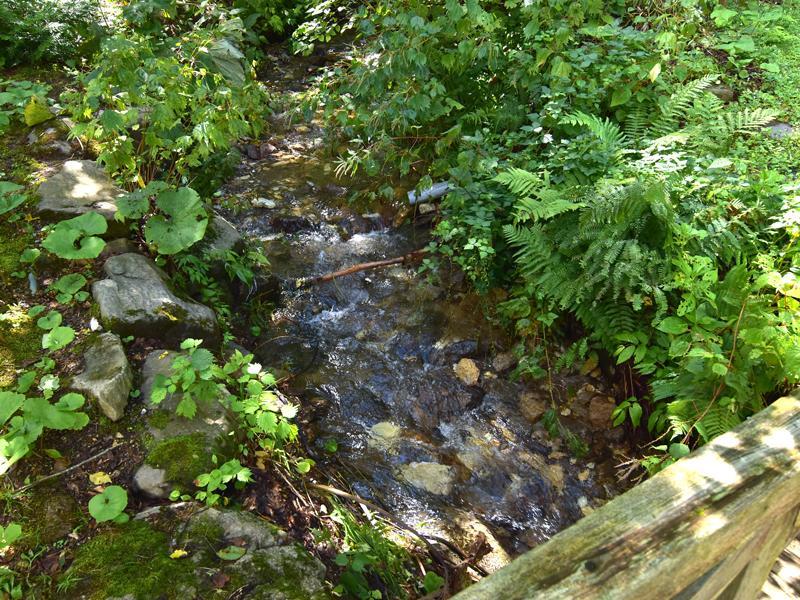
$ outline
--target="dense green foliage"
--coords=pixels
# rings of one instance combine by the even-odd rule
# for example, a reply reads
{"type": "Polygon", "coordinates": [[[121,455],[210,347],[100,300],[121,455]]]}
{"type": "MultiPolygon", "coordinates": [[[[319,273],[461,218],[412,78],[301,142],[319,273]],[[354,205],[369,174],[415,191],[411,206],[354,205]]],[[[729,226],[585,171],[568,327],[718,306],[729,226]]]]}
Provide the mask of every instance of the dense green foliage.
{"type": "Polygon", "coordinates": [[[323,106],[332,124],[349,143],[339,170],[417,176],[422,188],[442,177],[454,188],[443,201],[434,250],[464,269],[478,289],[507,287],[512,297],[497,308],[520,335],[518,375],[538,376],[600,352],[613,356],[620,373],[636,372],[638,384],[627,376],[615,419],[648,428],[666,454],[644,461],[655,469],[740,422],[799,379],[794,291],[794,218],[785,219],[793,204],[787,164],[766,168],[758,151],[792,142],[769,139],[763,130],[794,102],[775,93],[792,74],[776,62],[773,43],[789,54],[797,51],[790,34],[798,28],[784,8],[758,4],[680,3],[505,2],[500,6],[454,0],[402,3],[390,0],[362,9],[358,17],[365,46],[351,62],[329,73],[312,99],[323,106]],[[573,343],[552,363],[543,352],[541,341],[559,339],[573,343]],[[715,84],[721,80],[741,90],[739,103],[726,104],[735,93],[715,84]],[[582,329],[562,326],[576,317],[582,329]]]}
{"type": "Polygon", "coordinates": [[[0,5],[0,67],[26,64],[62,62],[75,57],[81,52],[90,51],[102,30],[99,7],[97,0],[72,0],[68,2],[57,0],[4,0],[0,5]]]}

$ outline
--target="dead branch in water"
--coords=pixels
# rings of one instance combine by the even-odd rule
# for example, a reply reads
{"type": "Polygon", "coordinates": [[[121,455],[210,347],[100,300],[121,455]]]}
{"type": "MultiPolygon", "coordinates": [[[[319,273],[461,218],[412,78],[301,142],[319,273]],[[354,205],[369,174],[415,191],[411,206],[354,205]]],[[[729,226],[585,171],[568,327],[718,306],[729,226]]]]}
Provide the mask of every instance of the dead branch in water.
{"type": "Polygon", "coordinates": [[[296,287],[298,288],[310,285],[332,281],[337,278],[363,271],[401,264],[410,264],[419,261],[426,253],[427,249],[420,249],[399,257],[384,260],[361,263],[330,273],[321,276],[299,279],[296,282],[296,287]]]}

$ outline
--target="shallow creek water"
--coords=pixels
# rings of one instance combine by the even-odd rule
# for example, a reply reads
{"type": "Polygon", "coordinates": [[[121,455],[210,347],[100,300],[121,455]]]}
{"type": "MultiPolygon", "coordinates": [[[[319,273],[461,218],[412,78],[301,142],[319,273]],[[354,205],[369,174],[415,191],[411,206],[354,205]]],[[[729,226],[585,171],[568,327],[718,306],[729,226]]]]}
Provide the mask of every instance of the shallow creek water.
{"type": "Polygon", "coordinates": [[[429,238],[428,226],[408,224],[393,228],[391,211],[363,215],[347,207],[344,190],[333,174],[333,162],[322,157],[320,128],[304,125],[286,130],[264,158],[246,159],[225,194],[238,208],[227,216],[245,233],[261,241],[284,291],[269,331],[264,331],[253,351],[263,362],[280,371],[292,373],[291,390],[315,411],[309,443],[324,457],[323,442],[335,438],[339,448],[332,460],[360,496],[376,500],[414,528],[464,541],[482,531],[495,549],[484,564],[491,569],[557,533],[613,494],[612,453],[606,435],[587,426],[589,405],[601,385],[590,377],[575,376],[555,382],[555,392],[563,418],[593,447],[589,457],[575,460],[560,440],[550,438],[537,418],[551,400],[544,385],[530,386],[509,381],[509,340],[501,329],[487,322],[480,300],[464,290],[456,275],[435,286],[416,274],[416,267],[403,265],[357,273],[328,283],[296,288],[296,279],[324,274],[359,263],[400,256],[424,246],[429,238]],[[467,356],[480,369],[479,382],[469,386],[453,367],[467,356]]]}

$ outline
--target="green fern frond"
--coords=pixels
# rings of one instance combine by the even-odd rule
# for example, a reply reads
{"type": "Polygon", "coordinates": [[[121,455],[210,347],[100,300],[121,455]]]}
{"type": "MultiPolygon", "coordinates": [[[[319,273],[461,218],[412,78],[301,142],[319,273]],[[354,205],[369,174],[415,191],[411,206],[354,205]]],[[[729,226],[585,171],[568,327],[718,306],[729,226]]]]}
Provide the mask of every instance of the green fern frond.
{"type": "Polygon", "coordinates": [[[537,174],[518,168],[512,167],[495,176],[493,180],[505,186],[514,194],[521,197],[531,196],[536,191],[546,187],[546,182],[537,174]]]}
{"type": "Polygon", "coordinates": [[[761,108],[751,109],[746,108],[741,110],[719,116],[719,123],[720,129],[724,136],[730,138],[739,135],[749,135],[758,132],[770,123],[774,121],[778,113],[770,109],[765,109],[761,108]]]}
{"type": "Polygon", "coordinates": [[[624,130],[627,138],[637,144],[646,134],[649,117],[644,104],[638,104],[627,114],[624,126],[624,130]]]}
{"type": "Polygon", "coordinates": [[[556,216],[572,211],[583,208],[586,204],[569,201],[558,195],[558,197],[547,199],[522,198],[516,205],[516,222],[529,221],[535,221],[548,220],[556,216]]]}
{"type": "Polygon", "coordinates": [[[628,141],[626,136],[617,124],[613,122],[608,118],[604,120],[599,117],[580,112],[567,116],[564,120],[565,123],[576,126],[582,126],[588,129],[591,133],[597,137],[609,153],[614,153],[626,146],[628,141]]]}
{"type": "Polygon", "coordinates": [[[716,404],[708,409],[704,416],[696,423],[695,427],[700,434],[704,441],[708,441],[731,430],[743,421],[736,411],[732,411],[727,407],[723,407],[716,404]]]}
{"type": "Polygon", "coordinates": [[[681,86],[673,93],[667,102],[662,108],[659,117],[655,120],[648,133],[649,137],[654,138],[665,136],[678,130],[681,125],[681,121],[685,120],[695,100],[702,96],[718,77],[712,74],[704,76],[681,86]]]}

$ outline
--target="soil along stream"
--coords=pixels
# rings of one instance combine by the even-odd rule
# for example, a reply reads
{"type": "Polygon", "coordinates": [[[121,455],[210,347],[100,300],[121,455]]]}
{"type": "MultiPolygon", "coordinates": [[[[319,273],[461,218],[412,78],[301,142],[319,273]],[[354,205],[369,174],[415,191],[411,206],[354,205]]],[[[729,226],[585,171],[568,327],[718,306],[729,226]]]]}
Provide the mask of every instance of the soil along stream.
{"type": "Polygon", "coordinates": [[[316,126],[300,125],[273,139],[264,158],[252,151],[225,194],[235,197],[240,209],[229,215],[242,232],[261,240],[285,292],[268,331],[263,331],[253,351],[262,362],[282,374],[292,374],[290,389],[315,410],[308,441],[322,461],[331,439],[339,446],[327,467],[339,469],[358,495],[381,503],[412,527],[464,541],[482,531],[495,549],[486,565],[492,567],[557,533],[613,493],[608,432],[608,418],[613,405],[593,387],[600,385],[589,376],[556,381],[556,398],[563,420],[595,449],[586,459],[574,459],[560,440],[550,438],[539,420],[551,401],[544,383],[534,388],[508,381],[514,362],[504,332],[488,323],[477,298],[465,292],[456,275],[436,286],[426,282],[413,266],[397,265],[298,288],[296,280],[315,277],[360,263],[402,256],[423,247],[430,238],[427,227],[410,225],[391,228],[389,215],[356,213],[346,207],[345,192],[333,174],[334,165],[321,158],[321,132],[316,126]]]}

